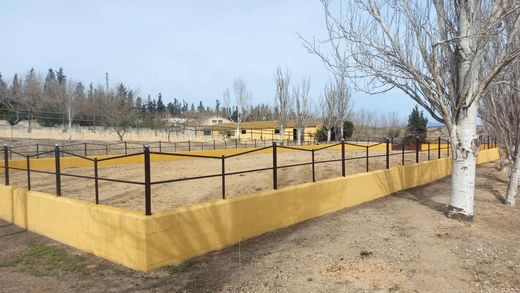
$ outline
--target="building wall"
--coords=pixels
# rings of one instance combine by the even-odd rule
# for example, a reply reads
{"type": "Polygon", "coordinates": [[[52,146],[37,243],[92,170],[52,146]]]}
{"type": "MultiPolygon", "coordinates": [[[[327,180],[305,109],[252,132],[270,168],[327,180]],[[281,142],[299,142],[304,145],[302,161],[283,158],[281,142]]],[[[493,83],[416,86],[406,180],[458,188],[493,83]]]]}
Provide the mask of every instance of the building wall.
{"type": "MultiPolygon", "coordinates": [[[[276,140],[280,138],[280,134],[275,132],[277,131],[273,128],[259,129],[253,129],[241,128],[241,139],[260,140],[276,140]]],[[[316,127],[306,127],[304,131],[304,137],[306,141],[315,136],[317,129],[316,127]]],[[[294,128],[286,128],[284,134],[284,140],[294,141],[294,128]]],[[[227,130],[230,134],[229,138],[237,139],[236,130],[232,129],[227,130]]],[[[214,136],[222,135],[222,131],[213,131],[214,136]]]]}

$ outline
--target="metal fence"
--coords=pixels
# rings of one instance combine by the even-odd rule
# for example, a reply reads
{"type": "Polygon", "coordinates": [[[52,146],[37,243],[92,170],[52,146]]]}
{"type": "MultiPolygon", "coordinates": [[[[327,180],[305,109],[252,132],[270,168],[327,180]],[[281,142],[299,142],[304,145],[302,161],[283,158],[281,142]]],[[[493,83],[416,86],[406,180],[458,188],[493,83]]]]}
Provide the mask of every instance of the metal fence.
{"type": "MultiPolygon", "coordinates": [[[[31,191],[31,173],[38,173],[55,175],[56,195],[61,197],[62,177],[71,177],[94,180],[94,202],[99,205],[99,182],[104,181],[140,185],[144,185],[145,209],[145,215],[152,215],[152,185],[173,183],[183,181],[221,177],[221,198],[226,200],[226,177],[236,175],[262,171],[272,171],[272,189],[278,189],[278,170],[303,166],[311,166],[312,181],[316,182],[316,165],[330,163],[341,164],[341,176],[346,176],[347,170],[347,162],[355,160],[365,160],[366,172],[370,172],[370,159],[384,157],[386,169],[390,168],[390,156],[401,156],[401,165],[405,165],[405,154],[415,154],[415,162],[420,163],[420,153],[427,153],[427,160],[441,157],[441,152],[446,150],[446,156],[450,157],[450,141],[439,137],[435,142],[429,141],[421,143],[418,138],[414,144],[407,144],[403,141],[395,142],[387,138],[382,142],[364,145],[343,141],[311,149],[279,144],[275,142],[268,146],[259,147],[234,154],[217,156],[169,152],[165,152],[160,147],[158,151],[152,151],[150,145],[146,144],[140,148],[140,152],[103,158],[89,157],[85,155],[80,155],[66,150],[58,144],[54,145],[54,149],[30,154],[15,151],[7,145],[3,146],[4,158],[3,163],[0,167],[4,169],[5,185],[10,185],[10,170],[22,171],[26,172],[27,189],[31,191]],[[221,160],[221,172],[214,174],[156,181],[151,180],[151,155],[184,157],[215,160],[221,160]],[[123,180],[103,177],[98,176],[98,166],[101,162],[136,156],[143,156],[144,181],[123,180]],[[272,166],[233,172],[226,172],[226,159],[242,156],[269,149],[272,153],[272,166]],[[61,172],[61,158],[66,155],[82,159],[91,162],[94,170],[94,176],[80,175],[61,172]],[[310,154],[310,161],[302,163],[278,165],[278,149],[289,149],[293,151],[305,152],[310,154]],[[50,171],[31,169],[31,160],[50,154],[54,156],[55,170],[50,171]],[[341,153],[341,159],[316,160],[315,156],[318,152],[338,146],[341,153]],[[23,168],[9,166],[9,161],[13,154],[25,158],[27,167],[23,168]],[[366,151],[364,156],[346,157],[346,146],[353,146],[366,151]],[[383,144],[385,145],[385,154],[370,154],[370,149],[383,144]],[[400,150],[400,152],[390,152],[391,145],[394,150],[400,150]]],[[[496,147],[496,141],[488,137],[487,141],[482,137],[480,142],[487,148],[496,147]]]]}

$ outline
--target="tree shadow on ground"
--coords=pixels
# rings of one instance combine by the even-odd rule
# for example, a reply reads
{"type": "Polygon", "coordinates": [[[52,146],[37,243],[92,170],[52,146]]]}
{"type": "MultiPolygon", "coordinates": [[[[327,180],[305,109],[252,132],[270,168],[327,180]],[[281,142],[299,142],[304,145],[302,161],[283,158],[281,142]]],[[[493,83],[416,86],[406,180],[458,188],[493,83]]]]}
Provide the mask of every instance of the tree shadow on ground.
{"type": "Polygon", "coordinates": [[[401,198],[414,201],[433,210],[441,213],[445,213],[447,209],[447,200],[443,200],[449,198],[449,193],[447,195],[445,191],[441,191],[443,185],[450,184],[451,178],[447,177],[437,181],[424,185],[403,191],[396,193],[395,196],[401,198]]]}

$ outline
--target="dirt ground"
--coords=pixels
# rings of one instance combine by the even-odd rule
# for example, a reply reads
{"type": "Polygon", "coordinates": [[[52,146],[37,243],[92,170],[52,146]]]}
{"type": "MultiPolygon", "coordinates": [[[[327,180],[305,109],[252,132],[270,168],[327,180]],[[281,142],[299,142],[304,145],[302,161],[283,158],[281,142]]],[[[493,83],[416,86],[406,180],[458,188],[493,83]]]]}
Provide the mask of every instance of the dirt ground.
{"type": "MultiPolygon", "coordinates": [[[[183,181],[165,184],[152,185],[152,212],[221,198],[222,192],[221,177],[183,181]]],[[[151,162],[152,182],[156,181],[215,174],[221,174],[221,159],[187,159],[183,160],[151,162]]],[[[136,210],[144,211],[144,186],[140,185],[101,181],[99,185],[100,203],[136,210]]],[[[272,189],[273,183],[272,170],[226,176],[226,198],[272,189]]],[[[254,153],[226,159],[226,173],[255,169],[272,167],[272,153],[254,153]]],[[[95,193],[94,180],[62,176],[62,195],[95,202],[95,193]]],[[[116,165],[99,168],[99,177],[144,182],[144,164],[133,164],[131,165],[116,165]]],[[[312,181],[312,167],[309,165],[296,167],[278,169],[278,186],[283,187],[312,181]]],[[[31,176],[31,189],[56,194],[55,175],[37,173],[33,172],[31,176]]],[[[341,176],[341,161],[315,164],[315,176],[317,181],[341,176]]],[[[347,150],[346,174],[366,172],[366,158],[351,160],[351,158],[366,156],[365,150],[347,150]]],[[[301,163],[311,162],[311,153],[300,151],[278,152],[278,166],[301,163]]],[[[370,150],[369,155],[377,155],[381,157],[369,158],[369,171],[386,168],[385,151],[370,150]]],[[[325,149],[317,152],[315,156],[316,162],[325,160],[340,159],[341,151],[325,149]]],[[[28,184],[25,170],[11,173],[11,184],[25,188],[28,184]]],[[[62,169],[63,173],[93,176],[95,171],[92,167],[62,169]]],[[[401,165],[401,152],[395,151],[391,157],[390,166],[401,165]]],[[[415,162],[415,152],[409,150],[405,155],[405,164],[415,162]]],[[[428,159],[428,152],[420,152],[420,162],[428,159]]],[[[431,152],[431,159],[437,156],[437,152],[431,152]]],[[[445,150],[441,156],[446,156],[445,150]]]]}
{"type": "Polygon", "coordinates": [[[149,273],[142,273],[133,271],[18,228],[5,222],[0,222],[0,292],[62,292],[79,291],[98,292],[102,291],[167,292],[362,292],[367,291],[394,292],[520,292],[520,286],[520,208],[507,207],[501,203],[506,186],[504,178],[497,174],[495,162],[478,167],[475,217],[472,225],[447,218],[441,213],[448,201],[450,179],[446,178],[429,185],[397,193],[388,197],[305,222],[246,241],[223,250],[207,254],[178,265],[166,267],[149,273]]]}

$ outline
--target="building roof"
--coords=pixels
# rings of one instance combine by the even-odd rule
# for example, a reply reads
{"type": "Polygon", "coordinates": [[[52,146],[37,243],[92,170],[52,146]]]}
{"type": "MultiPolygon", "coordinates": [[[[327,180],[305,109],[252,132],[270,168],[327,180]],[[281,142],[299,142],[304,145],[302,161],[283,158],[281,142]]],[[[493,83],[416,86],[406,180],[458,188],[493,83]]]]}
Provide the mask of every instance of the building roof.
{"type": "MultiPolygon", "coordinates": [[[[271,120],[269,121],[249,121],[241,123],[241,128],[244,129],[278,129],[277,120],[271,120]]],[[[229,129],[236,129],[236,123],[221,123],[220,124],[216,124],[212,127],[220,128],[229,129]]],[[[286,128],[292,128],[296,127],[296,121],[290,119],[287,124],[286,128]]],[[[307,123],[307,127],[315,127],[319,124],[314,121],[310,121],[307,123]]]]}

